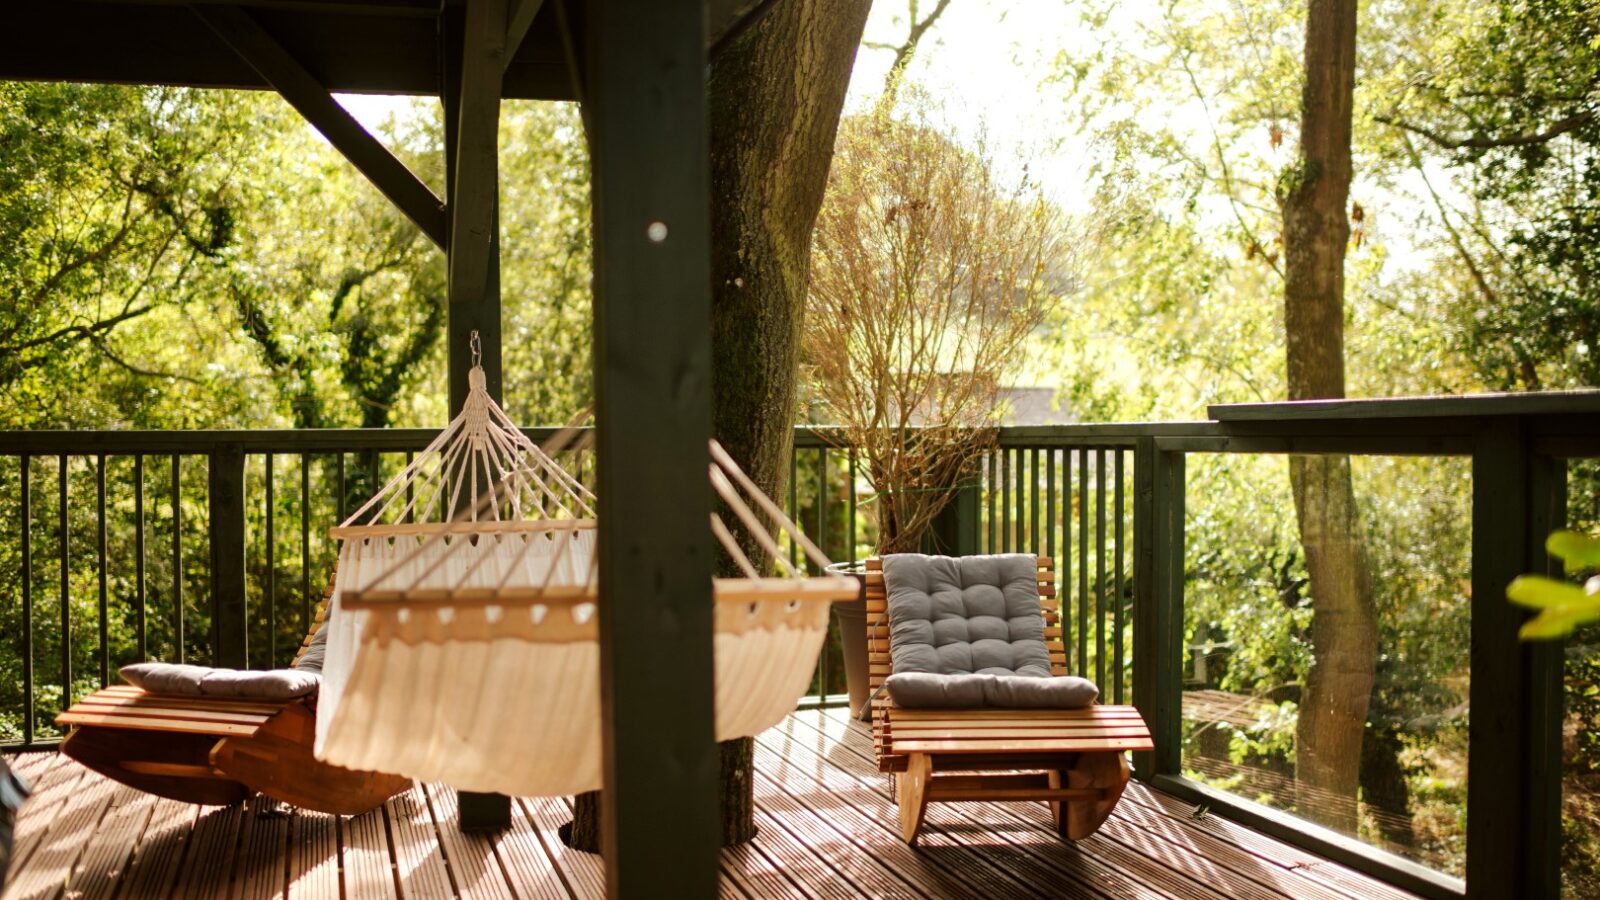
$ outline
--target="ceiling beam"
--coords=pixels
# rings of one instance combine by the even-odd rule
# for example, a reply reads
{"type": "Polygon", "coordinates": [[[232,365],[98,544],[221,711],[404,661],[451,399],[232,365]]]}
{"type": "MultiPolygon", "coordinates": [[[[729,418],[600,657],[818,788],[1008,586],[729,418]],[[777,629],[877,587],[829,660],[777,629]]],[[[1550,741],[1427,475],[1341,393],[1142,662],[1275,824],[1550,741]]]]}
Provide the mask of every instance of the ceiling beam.
{"type": "Polygon", "coordinates": [[[509,68],[531,27],[535,18],[544,4],[544,0],[511,0],[509,5],[503,61],[504,67],[509,68]]]}
{"type": "Polygon", "coordinates": [[[224,6],[194,5],[192,11],[287,100],[310,123],[440,248],[447,244],[447,225],[444,205],[437,195],[373,136],[347,110],[243,9],[224,6]]]}

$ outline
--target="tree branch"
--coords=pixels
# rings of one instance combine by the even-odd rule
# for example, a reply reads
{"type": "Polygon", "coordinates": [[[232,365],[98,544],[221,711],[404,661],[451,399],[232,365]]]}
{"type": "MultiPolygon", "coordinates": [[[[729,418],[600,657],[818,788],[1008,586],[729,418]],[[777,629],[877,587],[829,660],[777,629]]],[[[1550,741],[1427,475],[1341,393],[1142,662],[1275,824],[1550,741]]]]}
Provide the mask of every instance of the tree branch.
{"type": "Polygon", "coordinates": [[[1596,120],[1596,112],[1591,110],[1560,119],[1542,132],[1490,137],[1482,134],[1467,138],[1453,137],[1425,126],[1418,125],[1387,115],[1375,115],[1374,120],[1427,138],[1435,144],[1446,149],[1489,149],[1532,145],[1545,143],[1596,120]]]}

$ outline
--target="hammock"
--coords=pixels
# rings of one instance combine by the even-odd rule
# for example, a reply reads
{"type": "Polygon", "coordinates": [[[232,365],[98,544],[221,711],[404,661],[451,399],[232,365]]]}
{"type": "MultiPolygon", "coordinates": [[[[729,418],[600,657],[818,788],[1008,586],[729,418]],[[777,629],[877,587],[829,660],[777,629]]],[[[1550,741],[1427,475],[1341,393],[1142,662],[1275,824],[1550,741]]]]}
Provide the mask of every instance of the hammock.
{"type": "MultiPolygon", "coordinates": [[[[317,719],[316,758],[346,767],[395,773],[470,790],[525,796],[560,796],[598,789],[602,784],[594,497],[517,428],[485,391],[481,370],[474,367],[463,411],[411,464],[331,534],[342,542],[317,719]]],[[[850,578],[810,577],[789,565],[759,516],[765,514],[821,568],[827,560],[714,441],[708,474],[718,495],[780,567],[785,577],[763,579],[715,512],[709,527],[744,575],[714,580],[716,739],[751,736],[782,721],[806,691],[827,629],[830,601],[856,597],[857,583],[850,578]]]]}

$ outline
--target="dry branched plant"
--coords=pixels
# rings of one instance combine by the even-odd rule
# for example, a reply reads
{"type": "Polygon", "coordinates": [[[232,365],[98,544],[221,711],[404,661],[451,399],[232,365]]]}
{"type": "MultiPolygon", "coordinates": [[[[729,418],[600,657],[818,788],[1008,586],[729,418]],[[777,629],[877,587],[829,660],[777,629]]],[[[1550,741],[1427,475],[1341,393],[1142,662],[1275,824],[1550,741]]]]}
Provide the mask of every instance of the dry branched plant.
{"type": "Polygon", "coordinates": [[[984,147],[963,147],[933,123],[926,102],[914,102],[898,119],[884,109],[842,121],[825,199],[815,230],[803,341],[808,384],[820,419],[837,425],[837,440],[856,448],[860,464],[876,495],[880,553],[914,551],[936,516],[972,474],[976,460],[995,443],[1003,377],[1016,369],[1022,346],[1055,298],[1051,284],[1062,242],[1062,219],[1034,183],[1008,184],[996,175],[984,147]]]}

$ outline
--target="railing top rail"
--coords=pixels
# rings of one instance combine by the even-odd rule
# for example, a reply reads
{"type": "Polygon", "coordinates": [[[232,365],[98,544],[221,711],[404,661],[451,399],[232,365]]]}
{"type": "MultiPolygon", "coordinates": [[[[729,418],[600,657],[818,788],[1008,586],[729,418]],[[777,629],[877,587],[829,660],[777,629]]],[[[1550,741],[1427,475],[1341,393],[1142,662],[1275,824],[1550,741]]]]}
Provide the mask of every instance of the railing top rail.
{"type": "MultiPolygon", "coordinates": [[[[342,428],[334,429],[264,429],[163,431],[159,430],[36,430],[0,431],[0,456],[69,454],[203,454],[222,446],[237,446],[247,453],[335,452],[357,450],[382,450],[396,452],[421,450],[438,435],[438,429],[418,428],[342,428]]],[[[541,442],[566,429],[554,427],[522,428],[533,441],[541,442]]]]}
{"type": "Polygon", "coordinates": [[[1468,395],[1316,400],[1211,405],[1207,414],[1220,422],[1268,422],[1459,417],[1550,415],[1587,415],[1600,413],[1600,389],[1540,392],[1472,394],[1468,395]]]}

